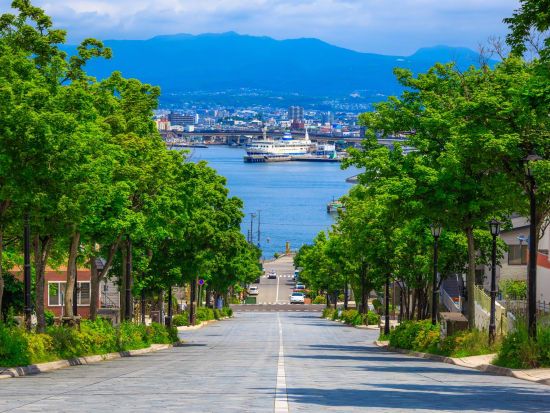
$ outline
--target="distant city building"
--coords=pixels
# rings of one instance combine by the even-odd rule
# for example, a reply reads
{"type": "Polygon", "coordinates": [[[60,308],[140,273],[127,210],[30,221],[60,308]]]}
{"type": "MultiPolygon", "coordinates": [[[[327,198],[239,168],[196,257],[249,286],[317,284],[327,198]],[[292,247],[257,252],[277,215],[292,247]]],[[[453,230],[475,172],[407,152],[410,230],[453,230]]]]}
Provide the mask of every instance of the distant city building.
{"type": "Polygon", "coordinates": [[[291,129],[304,129],[305,127],[304,122],[300,122],[300,121],[296,119],[292,121],[291,125],[291,129]]]}
{"type": "Polygon", "coordinates": [[[167,117],[163,117],[159,119],[156,119],[155,121],[157,125],[157,129],[160,131],[167,131],[171,130],[171,124],[167,117]]]}
{"type": "Polygon", "coordinates": [[[334,112],[333,114],[330,110],[322,115],[322,122],[325,124],[333,124],[334,122],[334,112]]]}
{"type": "Polygon", "coordinates": [[[168,117],[172,125],[178,125],[182,126],[189,125],[194,125],[195,123],[195,119],[197,115],[190,115],[172,112],[171,112],[168,117]]]}
{"type": "Polygon", "coordinates": [[[288,120],[293,121],[295,120],[302,121],[304,120],[304,110],[302,107],[296,106],[290,106],[288,110],[288,120]]]}

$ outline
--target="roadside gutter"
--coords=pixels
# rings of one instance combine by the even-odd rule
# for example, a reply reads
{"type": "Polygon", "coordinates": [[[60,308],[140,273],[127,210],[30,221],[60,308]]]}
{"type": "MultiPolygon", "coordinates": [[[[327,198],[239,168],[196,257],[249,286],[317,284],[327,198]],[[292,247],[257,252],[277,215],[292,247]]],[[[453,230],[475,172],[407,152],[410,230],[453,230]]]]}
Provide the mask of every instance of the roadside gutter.
{"type": "Polygon", "coordinates": [[[550,368],[530,369],[513,369],[489,364],[496,358],[496,354],[491,354],[459,358],[448,357],[444,356],[408,350],[389,346],[389,341],[375,341],[374,344],[385,351],[400,353],[414,357],[428,359],[434,361],[441,362],[474,369],[496,375],[512,377],[533,382],[546,385],[550,385],[550,368]]]}

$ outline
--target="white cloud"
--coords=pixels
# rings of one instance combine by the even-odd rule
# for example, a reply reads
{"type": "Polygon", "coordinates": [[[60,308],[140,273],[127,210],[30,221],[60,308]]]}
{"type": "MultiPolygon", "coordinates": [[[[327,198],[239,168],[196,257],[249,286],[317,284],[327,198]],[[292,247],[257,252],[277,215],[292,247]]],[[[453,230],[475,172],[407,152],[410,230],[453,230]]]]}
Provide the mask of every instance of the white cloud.
{"type": "MultiPolygon", "coordinates": [[[[159,34],[219,32],[231,30],[246,34],[271,36],[279,39],[299,37],[316,37],[334,44],[362,51],[408,55],[420,47],[439,44],[462,45],[475,48],[478,42],[484,42],[489,35],[505,36],[507,29],[501,20],[510,15],[519,5],[519,0],[171,0],[34,0],[34,4],[45,9],[53,18],[56,26],[69,30],[69,40],[74,41],[91,36],[103,39],[145,39],[159,34]]],[[[9,11],[9,0],[0,0],[0,12],[9,11]]]]}

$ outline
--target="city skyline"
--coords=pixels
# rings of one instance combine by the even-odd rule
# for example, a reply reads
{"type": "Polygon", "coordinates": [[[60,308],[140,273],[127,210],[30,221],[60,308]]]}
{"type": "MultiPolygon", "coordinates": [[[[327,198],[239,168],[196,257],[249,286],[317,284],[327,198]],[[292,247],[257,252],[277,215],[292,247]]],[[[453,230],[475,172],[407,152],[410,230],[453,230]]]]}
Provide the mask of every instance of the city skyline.
{"type": "MultiPolygon", "coordinates": [[[[485,1],[469,0],[463,2],[426,0],[421,1],[403,0],[390,4],[371,1],[345,0],[243,0],[239,1],[215,0],[192,1],[172,0],[162,0],[152,3],[145,0],[128,1],[124,0],[109,1],[67,0],[35,0],[33,4],[46,10],[58,27],[69,31],[69,43],[75,43],[91,35],[103,40],[114,39],[146,39],[159,35],[182,33],[198,34],[230,31],[257,36],[268,36],[279,40],[305,37],[316,38],[338,46],[358,51],[395,55],[409,55],[422,47],[438,45],[461,46],[476,49],[478,44],[486,41],[489,36],[505,36],[507,28],[502,19],[510,16],[519,6],[518,0],[489,0],[485,1]]],[[[9,6],[10,0],[3,0],[0,6],[0,13],[13,12],[9,6]]]]}

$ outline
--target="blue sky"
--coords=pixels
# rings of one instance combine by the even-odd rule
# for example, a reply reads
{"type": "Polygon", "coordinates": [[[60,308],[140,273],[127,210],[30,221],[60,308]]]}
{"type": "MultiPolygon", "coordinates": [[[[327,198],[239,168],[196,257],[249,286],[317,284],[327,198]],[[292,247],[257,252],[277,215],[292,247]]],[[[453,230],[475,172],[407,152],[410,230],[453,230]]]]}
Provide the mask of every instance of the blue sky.
{"type": "MultiPolygon", "coordinates": [[[[102,39],[146,39],[160,34],[220,32],[233,31],[243,34],[264,35],[280,39],[303,37],[315,37],[333,44],[359,51],[399,55],[410,55],[420,47],[437,45],[466,46],[476,50],[478,43],[486,41],[489,36],[505,36],[507,29],[501,19],[510,16],[519,5],[519,0],[33,0],[33,4],[43,8],[52,16],[56,26],[69,30],[69,40],[73,43],[90,36],[102,39]]],[[[0,13],[10,11],[11,0],[0,0],[0,13]]]]}

